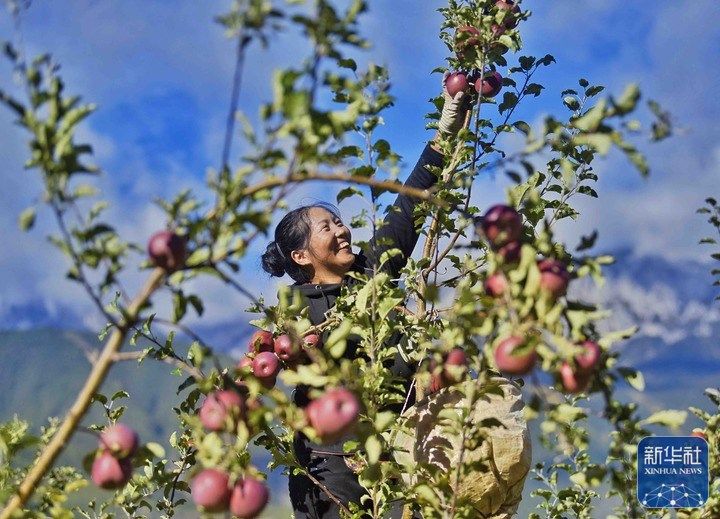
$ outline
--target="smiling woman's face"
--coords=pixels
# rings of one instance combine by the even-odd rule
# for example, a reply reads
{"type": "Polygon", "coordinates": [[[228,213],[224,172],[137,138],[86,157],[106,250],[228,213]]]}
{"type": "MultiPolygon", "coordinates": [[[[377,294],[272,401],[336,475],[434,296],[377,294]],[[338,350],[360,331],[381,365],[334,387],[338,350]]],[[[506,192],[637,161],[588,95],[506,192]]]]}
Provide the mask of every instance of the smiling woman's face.
{"type": "Polygon", "coordinates": [[[349,228],[345,226],[339,218],[324,208],[318,207],[311,207],[307,214],[310,225],[310,239],[307,249],[292,250],[291,256],[299,265],[308,265],[312,267],[312,276],[311,283],[335,283],[341,281],[343,276],[349,271],[355,260],[355,256],[351,249],[351,233],[349,228]]]}

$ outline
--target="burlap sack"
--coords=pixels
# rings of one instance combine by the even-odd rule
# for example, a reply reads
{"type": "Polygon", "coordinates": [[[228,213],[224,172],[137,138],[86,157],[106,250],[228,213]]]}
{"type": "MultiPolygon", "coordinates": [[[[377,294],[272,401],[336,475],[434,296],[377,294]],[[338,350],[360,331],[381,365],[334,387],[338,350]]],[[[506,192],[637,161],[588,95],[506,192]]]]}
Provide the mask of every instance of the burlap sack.
{"type": "MultiPolygon", "coordinates": [[[[466,497],[478,513],[478,517],[501,519],[510,518],[516,513],[520,501],[525,479],[531,465],[531,444],[527,426],[522,414],[523,405],[520,388],[514,383],[504,378],[497,377],[492,380],[502,389],[503,397],[498,394],[483,395],[473,408],[472,418],[476,423],[487,418],[494,418],[500,421],[505,427],[492,427],[485,430],[490,439],[473,451],[466,450],[463,459],[468,462],[483,461],[490,469],[467,474],[459,485],[459,496],[466,497]]],[[[463,393],[452,387],[434,393],[408,410],[402,417],[410,431],[415,431],[415,435],[400,433],[394,441],[396,461],[405,467],[403,479],[407,485],[417,484],[416,463],[432,463],[446,471],[454,471],[459,461],[461,436],[450,435],[438,425],[437,415],[443,408],[458,408],[466,405],[463,393]]],[[[473,379],[462,384],[476,384],[473,379]]]]}

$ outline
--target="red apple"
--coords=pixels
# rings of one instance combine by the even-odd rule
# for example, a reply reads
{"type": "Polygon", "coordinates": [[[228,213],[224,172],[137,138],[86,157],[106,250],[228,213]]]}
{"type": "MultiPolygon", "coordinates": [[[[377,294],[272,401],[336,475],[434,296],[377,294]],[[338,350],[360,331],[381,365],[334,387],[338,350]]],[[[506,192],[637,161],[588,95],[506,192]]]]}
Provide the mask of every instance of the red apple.
{"type": "Polygon", "coordinates": [[[563,362],[559,372],[562,385],[565,391],[572,393],[578,393],[586,391],[591,380],[591,374],[575,369],[567,362],[563,362]]]}
{"type": "MultiPolygon", "coordinates": [[[[467,370],[468,361],[465,353],[462,348],[457,347],[452,350],[444,357],[443,368],[439,373],[432,373],[429,389],[429,393],[433,393],[443,388],[460,382],[467,370]]],[[[432,371],[435,371],[435,365],[433,360],[431,366],[432,371]]]]}
{"type": "Polygon", "coordinates": [[[253,360],[250,356],[244,355],[242,359],[238,362],[237,367],[237,369],[242,371],[249,368],[250,371],[252,371],[253,360]]]}
{"type": "Polygon", "coordinates": [[[522,226],[522,222],[520,214],[514,208],[501,204],[497,204],[488,209],[480,221],[480,229],[493,250],[497,250],[501,247],[511,242],[518,242],[521,236],[522,226]]]}
{"type": "Polygon", "coordinates": [[[580,354],[575,356],[574,359],[579,371],[587,373],[594,371],[600,362],[601,352],[600,346],[595,341],[586,340],[581,345],[584,351],[580,354]]]}
{"type": "Polygon", "coordinates": [[[428,388],[428,394],[434,393],[445,387],[441,374],[437,373],[432,373],[431,376],[430,384],[428,388]]]}
{"type": "Polygon", "coordinates": [[[286,362],[291,362],[297,359],[301,352],[300,348],[296,347],[289,335],[283,334],[274,339],[274,352],[280,359],[286,362]]]}
{"type": "Polygon", "coordinates": [[[115,457],[108,451],[104,450],[94,459],[91,470],[91,478],[94,483],[101,488],[106,489],[115,489],[122,488],[130,479],[132,475],[132,465],[129,458],[119,459],[115,457]]]}
{"type": "Polygon", "coordinates": [[[303,338],[303,343],[305,347],[312,348],[321,348],[322,344],[321,337],[317,334],[309,334],[303,338]]]}
{"type": "Polygon", "coordinates": [[[168,230],[163,230],[152,235],[148,243],[148,254],[153,264],[166,270],[172,271],[183,268],[186,256],[186,244],[185,239],[168,230]]]}
{"type": "Polygon", "coordinates": [[[508,288],[508,284],[504,274],[498,272],[491,275],[485,280],[484,284],[485,292],[489,295],[496,298],[501,296],[505,293],[508,288]]]}
{"type": "Polygon", "coordinates": [[[502,90],[502,76],[497,71],[493,71],[476,80],[475,83],[475,90],[483,96],[486,97],[494,97],[502,90]]]}
{"type": "Polygon", "coordinates": [[[495,351],[494,356],[496,364],[499,370],[506,373],[516,375],[523,375],[529,373],[533,368],[537,360],[536,352],[533,348],[529,352],[522,354],[515,354],[515,350],[520,348],[525,344],[525,340],[521,337],[515,336],[510,336],[499,343],[495,351]]]}
{"type": "Polygon", "coordinates": [[[260,380],[264,387],[270,389],[275,385],[276,377],[280,370],[280,360],[275,353],[269,352],[260,352],[255,357],[252,364],[253,374],[260,380]]]}
{"type": "Polygon", "coordinates": [[[519,6],[515,4],[514,0],[497,0],[495,3],[497,7],[501,10],[512,11],[506,15],[503,22],[503,26],[507,29],[511,29],[517,26],[518,21],[517,16],[520,12],[519,6]]]}
{"type": "Polygon", "coordinates": [[[212,468],[203,470],[194,477],[191,483],[191,495],[196,505],[203,508],[205,512],[214,513],[226,511],[228,509],[231,492],[229,485],[229,475],[221,470],[212,468]]]}
{"type": "Polygon", "coordinates": [[[200,419],[206,430],[213,431],[220,431],[225,429],[229,418],[243,419],[245,414],[246,409],[245,400],[237,391],[231,390],[219,390],[211,393],[206,397],[200,409],[199,414],[200,419]]]}
{"type": "Polygon", "coordinates": [[[492,24],[491,29],[493,34],[496,38],[502,36],[507,30],[505,26],[503,25],[496,24],[492,24]]]}
{"type": "Polygon", "coordinates": [[[310,424],[324,443],[331,443],[339,439],[354,427],[360,411],[360,405],[356,396],[348,389],[340,387],[328,390],[325,394],[310,403],[306,408],[306,415],[310,424]]]}
{"type": "Polygon", "coordinates": [[[448,93],[453,99],[458,92],[468,90],[469,84],[466,74],[462,72],[453,72],[446,78],[445,82],[445,86],[448,93]]]}
{"type": "Polygon", "coordinates": [[[506,264],[513,264],[518,262],[520,258],[521,254],[521,241],[514,241],[504,245],[498,249],[497,253],[502,260],[506,264]]]}
{"type": "Polygon", "coordinates": [[[700,428],[694,428],[691,433],[691,436],[701,438],[707,441],[707,436],[704,430],[700,428]]]}
{"type": "Polygon", "coordinates": [[[258,516],[262,511],[266,505],[269,499],[269,492],[265,483],[257,479],[251,477],[247,477],[237,481],[233,488],[230,500],[230,510],[232,515],[242,519],[252,519],[258,516]]]}
{"type": "Polygon", "coordinates": [[[264,351],[272,352],[274,346],[272,333],[264,330],[258,330],[253,333],[248,346],[249,353],[256,353],[264,351]]]}
{"type": "Polygon", "coordinates": [[[479,40],[480,33],[477,28],[468,25],[464,25],[457,28],[455,35],[455,49],[458,59],[463,60],[467,60],[469,57],[467,51],[480,44],[480,38],[479,40]]]}
{"type": "Polygon", "coordinates": [[[461,381],[466,370],[468,363],[466,355],[462,348],[457,347],[449,352],[444,362],[444,367],[442,373],[443,379],[450,385],[457,383],[461,381]]]}
{"type": "Polygon", "coordinates": [[[564,263],[553,259],[545,259],[538,262],[537,265],[540,272],[540,287],[554,298],[562,297],[566,294],[570,278],[569,274],[564,263]]]}
{"type": "Polygon", "coordinates": [[[139,440],[138,436],[135,430],[128,426],[121,423],[117,423],[106,428],[102,433],[100,437],[99,446],[104,449],[109,451],[118,458],[125,458],[133,455],[136,451],[138,446],[139,440]]]}

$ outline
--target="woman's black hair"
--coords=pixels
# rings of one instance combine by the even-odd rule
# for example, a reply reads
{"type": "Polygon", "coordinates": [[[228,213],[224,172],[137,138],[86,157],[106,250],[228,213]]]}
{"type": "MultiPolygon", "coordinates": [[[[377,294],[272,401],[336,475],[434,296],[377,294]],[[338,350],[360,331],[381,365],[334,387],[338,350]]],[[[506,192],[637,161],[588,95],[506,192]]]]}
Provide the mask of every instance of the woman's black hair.
{"type": "Polygon", "coordinates": [[[295,250],[308,248],[311,232],[310,221],[308,213],[310,208],[321,207],[340,219],[339,209],[332,204],[325,202],[318,202],[294,209],[286,214],[277,225],[274,233],[275,241],[269,243],[265,252],[262,256],[262,268],[272,276],[281,277],[287,273],[292,279],[301,284],[310,282],[310,275],[290,257],[290,253],[295,250]]]}

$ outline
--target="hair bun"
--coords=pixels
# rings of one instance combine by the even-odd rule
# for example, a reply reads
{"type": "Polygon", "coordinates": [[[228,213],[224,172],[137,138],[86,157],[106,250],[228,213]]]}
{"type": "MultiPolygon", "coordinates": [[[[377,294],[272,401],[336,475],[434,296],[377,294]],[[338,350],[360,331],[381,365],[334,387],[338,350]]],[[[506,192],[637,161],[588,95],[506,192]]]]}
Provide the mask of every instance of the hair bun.
{"type": "Polygon", "coordinates": [[[264,270],[274,277],[281,277],[286,273],[285,266],[285,260],[278,248],[275,241],[271,241],[268,245],[265,252],[262,256],[261,261],[263,270],[264,270]]]}

